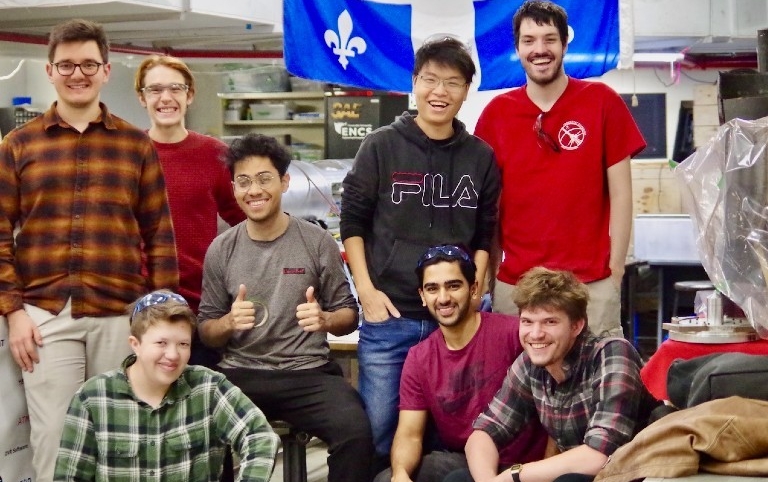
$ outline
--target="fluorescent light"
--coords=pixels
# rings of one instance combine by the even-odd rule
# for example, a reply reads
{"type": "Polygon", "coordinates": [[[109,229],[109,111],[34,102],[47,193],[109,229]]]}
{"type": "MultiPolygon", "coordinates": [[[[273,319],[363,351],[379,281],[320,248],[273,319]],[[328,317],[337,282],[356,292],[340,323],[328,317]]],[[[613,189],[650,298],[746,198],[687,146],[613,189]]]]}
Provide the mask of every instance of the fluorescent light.
{"type": "Polygon", "coordinates": [[[647,52],[637,52],[633,54],[633,62],[638,63],[670,63],[683,60],[685,56],[681,53],[647,52]]]}

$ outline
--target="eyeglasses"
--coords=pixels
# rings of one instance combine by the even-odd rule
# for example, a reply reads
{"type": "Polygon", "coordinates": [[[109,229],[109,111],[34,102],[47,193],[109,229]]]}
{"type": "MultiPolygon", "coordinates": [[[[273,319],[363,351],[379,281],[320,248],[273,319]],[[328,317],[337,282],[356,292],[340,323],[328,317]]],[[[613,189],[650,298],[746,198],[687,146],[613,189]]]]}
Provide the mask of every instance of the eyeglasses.
{"type": "Polygon", "coordinates": [[[66,61],[51,63],[56,69],[59,74],[65,76],[74,75],[75,69],[79,67],[83,75],[92,76],[96,74],[103,63],[92,61],[87,61],[80,63],[76,63],[66,61]]]}
{"type": "Polygon", "coordinates": [[[264,172],[259,174],[258,174],[252,178],[247,175],[238,175],[233,182],[235,189],[240,192],[245,192],[249,191],[255,181],[261,189],[265,189],[271,185],[276,176],[268,172],[264,172]]]}
{"type": "Polygon", "coordinates": [[[467,83],[449,79],[440,79],[436,77],[427,75],[419,75],[417,76],[421,81],[424,86],[430,89],[435,89],[441,84],[443,84],[445,90],[449,92],[456,93],[460,92],[467,84],[467,83]]]}
{"type": "Polygon", "coordinates": [[[162,293],[154,292],[146,295],[137,302],[132,313],[131,318],[135,317],[139,313],[150,306],[161,304],[171,300],[186,305],[188,305],[187,301],[181,295],[174,293],[162,293]]]}
{"type": "Polygon", "coordinates": [[[555,152],[558,153],[560,152],[560,148],[556,141],[547,133],[542,129],[542,123],[543,117],[545,113],[541,112],[537,117],[535,122],[533,126],[533,129],[536,134],[539,141],[545,144],[555,152]]]}
{"type": "Polygon", "coordinates": [[[417,269],[420,269],[425,263],[439,255],[443,255],[450,258],[459,259],[471,263],[472,261],[467,252],[458,246],[445,244],[447,245],[440,245],[431,247],[419,258],[417,265],[417,269]]]}
{"type": "Polygon", "coordinates": [[[142,88],[141,91],[147,96],[157,97],[167,90],[174,96],[183,94],[189,91],[189,86],[185,84],[179,83],[170,83],[168,84],[153,84],[142,88]]]}

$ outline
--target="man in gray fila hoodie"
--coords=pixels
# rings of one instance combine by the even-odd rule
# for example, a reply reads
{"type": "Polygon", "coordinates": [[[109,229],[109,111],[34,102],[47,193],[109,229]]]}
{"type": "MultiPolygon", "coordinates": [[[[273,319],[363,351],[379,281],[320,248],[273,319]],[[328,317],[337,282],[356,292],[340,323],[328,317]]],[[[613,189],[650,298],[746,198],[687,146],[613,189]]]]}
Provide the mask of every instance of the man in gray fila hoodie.
{"type": "Polygon", "coordinates": [[[485,280],[491,241],[496,228],[499,177],[492,149],[483,141],[469,134],[463,124],[455,118],[466,97],[476,69],[469,52],[461,42],[453,38],[442,38],[424,44],[416,53],[413,75],[413,90],[419,115],[413,116],[406,112],[392,123],[369,134],[362,142],[353,167],[344,180],[340,223],[341,235],[364,315],[358,348],[359,366],[359,389],[372,425],[376,453],[380,462],[387,462],[397,423],[400,375],[408,350],[438,327],[418,295],[418,280],[414,271],[418,260],[428,247],[445,243],[463,245],[472,253],[481,285],[485,280]]]}

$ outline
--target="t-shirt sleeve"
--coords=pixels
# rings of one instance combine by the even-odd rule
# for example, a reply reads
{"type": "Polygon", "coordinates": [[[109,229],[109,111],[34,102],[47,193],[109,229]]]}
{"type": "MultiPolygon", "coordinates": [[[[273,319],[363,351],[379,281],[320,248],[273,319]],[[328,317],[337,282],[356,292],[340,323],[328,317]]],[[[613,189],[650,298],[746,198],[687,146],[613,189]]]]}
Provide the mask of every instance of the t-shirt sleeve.
{"type": "Polygon", "coordinates": [[[221,259],[223,249],[222,242],[222,238],[218,238],[213,241],[206,254],[203,269],[203,276],[198,318],[198,323],[203,323],[211,319],[218,319],[225,315],[229,312],[231,305],[231,298],[227,290],[225,276],[221,259]]]}
{"type": "Polygon", "coordinates": [[[420,375],[423,371],[419,369],[418,354],[416,349],[412,348],[409,351],[405,361],[401,377],[400,388],[400,399],[399,410],[428,410],[429,408],[423,389],[423,385],[420,375]]]}
{"type": "Polygon", "coordinates": [[[344,308],[358,309],[357,303],[352,294],[346,274],[344,270],[344,264],[338,244],[331,235],[326,232],[322,234],[320,243],[319,264],[322,270],[320,276],[320,296],[321,306],[328,311],[334,311],[344,308]]]}
{"type": "Polygon", "coordinates": [[[605,136],[605,155],[606,169],[629,157],[633,157],[641,152],[647,144],[629,109],[624,101],[618,94],[611,90],[607,95],[606,104],[606,115],[604,120],[605,136]]]}

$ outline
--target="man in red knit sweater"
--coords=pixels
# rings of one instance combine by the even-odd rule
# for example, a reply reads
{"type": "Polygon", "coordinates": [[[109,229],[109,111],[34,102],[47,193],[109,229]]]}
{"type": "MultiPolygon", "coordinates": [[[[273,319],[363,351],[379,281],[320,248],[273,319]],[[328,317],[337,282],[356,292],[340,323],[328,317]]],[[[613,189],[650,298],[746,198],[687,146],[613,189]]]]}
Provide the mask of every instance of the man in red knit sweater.
{"type": "MultiPolygon", "coordinates": [[[[188,66],[181,60],[168,56],[150,56],[141,63],[135,75],[135,88],[142,106],[146,108],[151,124],[148,133],[157,151],[165,177],[178,254],[180,281],[179,292],[188,302],[193,311],[197,313],[200,297],[203,261],[208,247],[218,232],[218,215],[232,226],[246,218],[234,199],[229,173],[220,159],[228,147],[220,140],[185,129],[185,115],[195,96],[195,80],[188,66]]],[[[200,343],[196,336],[190,363],[213,367],[219,358],[216,352],[200,343]]]]}

